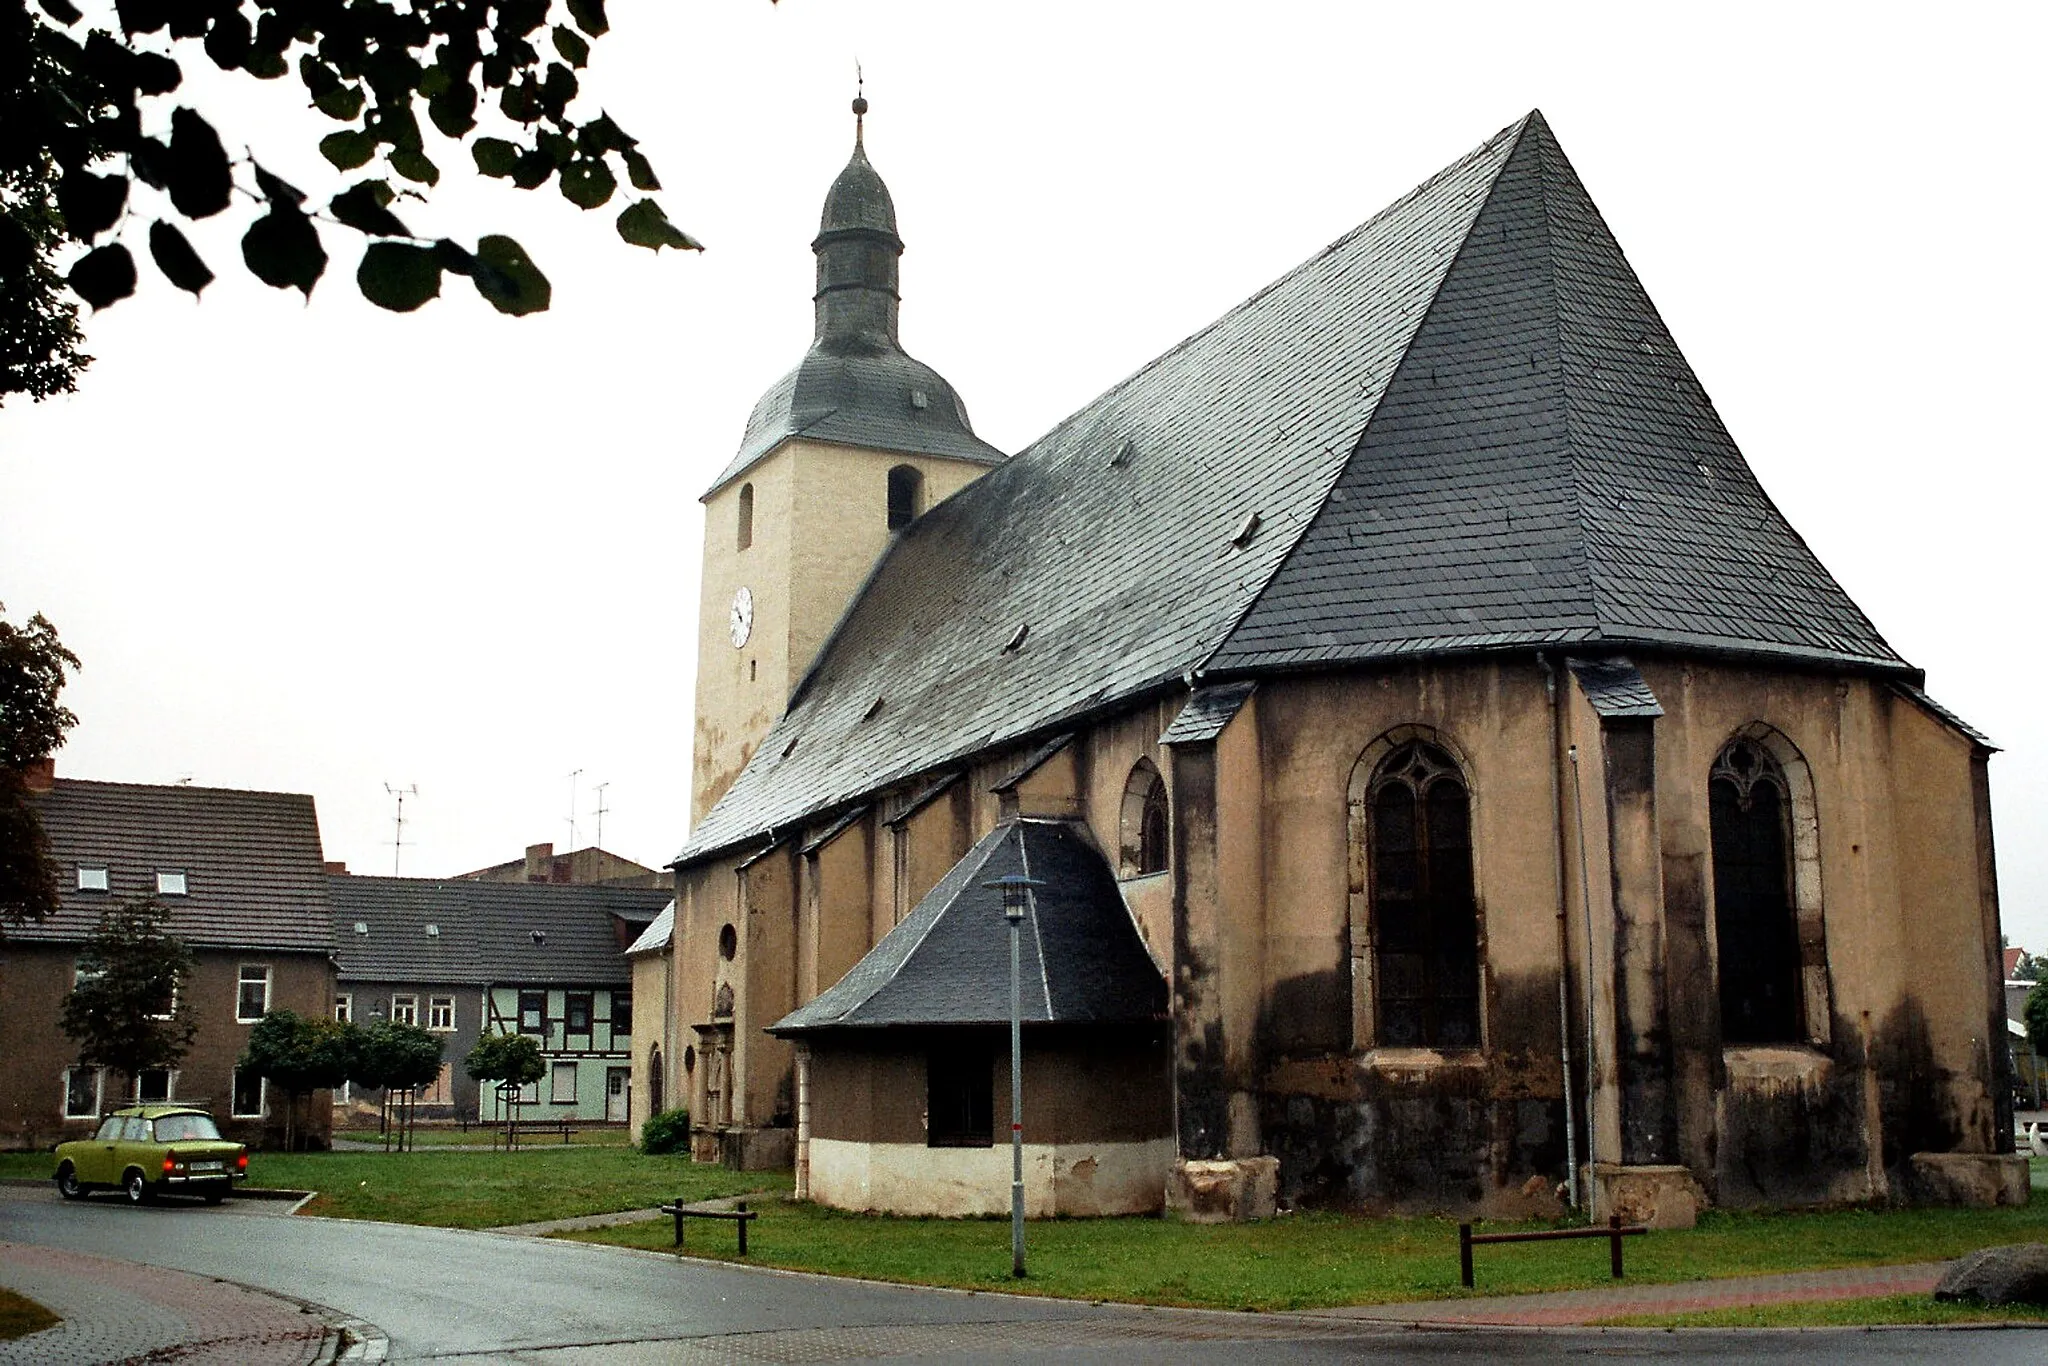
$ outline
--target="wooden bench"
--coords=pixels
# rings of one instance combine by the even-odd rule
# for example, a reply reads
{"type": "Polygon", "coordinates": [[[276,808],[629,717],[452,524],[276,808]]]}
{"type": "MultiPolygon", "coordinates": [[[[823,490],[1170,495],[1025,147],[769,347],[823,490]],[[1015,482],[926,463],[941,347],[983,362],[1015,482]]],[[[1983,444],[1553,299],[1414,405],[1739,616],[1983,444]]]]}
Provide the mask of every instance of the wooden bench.
{"type": "Polygon", "coordinates": [[[658,1207],[661,1213],[674,1216],[674,1247],[681,1249],[684,1245],[684,1219],[689,1218],[705,1218],[732,1221],[737,1225],[738,1255],[745,1256],[748,1250],[748,1224],[758,1217],[758,1212],[749,1211],[745,1201],[739,1201],[733,1210],[721,1210],[694,1208],[686,1205],[679,1197],[675,1202],[658,1207]]]}
{"type": "Polygon", "coordinates": [[[1610,1241],[1610,1264],[1612,1278],[1619,1279],[1624,1276],[1622,1242],[1623,1237],[1644,1235],[1650,1230],[1645,1226],[1623,1226],[1618,1215],[1612,1215],[1605,1226],[1582,1228],[1482,1234],[1474,1234],[1470,1223],[1459,1224],[1461,1275],[1463,1287],[1474,1288],[1473,1246],[1478,1244],[1530,1242],[1588,1238],[1604,1238],[1610,1241]]]}

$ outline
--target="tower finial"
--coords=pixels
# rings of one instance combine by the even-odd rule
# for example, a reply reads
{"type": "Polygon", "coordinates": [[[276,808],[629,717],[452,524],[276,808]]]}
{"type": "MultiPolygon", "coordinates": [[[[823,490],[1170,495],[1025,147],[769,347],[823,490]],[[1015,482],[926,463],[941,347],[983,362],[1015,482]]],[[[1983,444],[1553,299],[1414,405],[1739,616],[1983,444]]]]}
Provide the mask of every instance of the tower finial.
{"type": "Polygon", "coordinates": [[[856,63],[857,92],[851,106],[856,118],[856,147],[864,146],[864,116],[869,107],[864,95],[864,74],[858,59],[856,63]]]}

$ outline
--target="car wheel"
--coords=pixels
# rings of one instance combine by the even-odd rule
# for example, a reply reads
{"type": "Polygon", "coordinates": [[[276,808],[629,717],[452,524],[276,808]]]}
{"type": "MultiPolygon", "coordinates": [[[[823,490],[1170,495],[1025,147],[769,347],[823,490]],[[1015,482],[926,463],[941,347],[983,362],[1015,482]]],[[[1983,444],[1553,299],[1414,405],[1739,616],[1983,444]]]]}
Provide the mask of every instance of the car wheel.
{"type": "Polygon", "coordinates": [[[202,1198],[207,1205],[216,1206],[221,1204],[226,1197],[226,1190],[211,1190],[205,1192],[202,1198]]]}
{"type": "Polygon", "coordinates": [[[130,1205],[138,1205],[148,1203],[153,1200],[154,1192],[140,1171],[131,1169],[126,1175],[123,1182],[123,1190],[130,1205]]]}
{"type": "Polygon", "coordinates": [[[65,1199],[78,1200],[86,1197],[89,1191],[77,1178],[74,1166],[68,1160],[60,1167],[55,1179],[58,1192],[65,1199]]]}

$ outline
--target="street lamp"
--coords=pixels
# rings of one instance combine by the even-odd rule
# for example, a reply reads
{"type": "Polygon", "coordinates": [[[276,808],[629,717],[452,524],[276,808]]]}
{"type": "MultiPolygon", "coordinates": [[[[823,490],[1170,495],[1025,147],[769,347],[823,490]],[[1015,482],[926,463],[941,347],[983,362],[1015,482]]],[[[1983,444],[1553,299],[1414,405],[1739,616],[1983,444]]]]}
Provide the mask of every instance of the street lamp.
{"type": "Polygon", "coordinates": [[[981,885],[1001,892],[1004,913],[1009,929],[1010,959],[1010,1061],[1013,1174],[1011,1196],[1013,1277],[1025,1277],[1023,1170],[1022,1166],[1021,1079],[1021,1019],[1020,928],[1031,901],[1032,889],[1043,884],[1019,873],[1008,874],[981,885]]]}

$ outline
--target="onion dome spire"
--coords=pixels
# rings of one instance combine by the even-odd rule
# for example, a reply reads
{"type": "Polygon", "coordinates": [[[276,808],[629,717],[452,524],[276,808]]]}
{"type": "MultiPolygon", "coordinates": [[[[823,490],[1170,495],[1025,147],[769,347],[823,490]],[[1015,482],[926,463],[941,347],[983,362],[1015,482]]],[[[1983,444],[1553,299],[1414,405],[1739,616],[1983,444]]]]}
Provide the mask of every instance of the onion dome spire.
{"type": "Polygon", "coordinates": [[[856,141],[850,160],[833,183],[824,203],[819,234],[811,246],[817,258],[817,291],[815,295],[816,346],[827,351],[870,350],[898,345],[899,259],[903,249],[890,192],[867,159],[864,147],[864,116],[870,106],[862,94],[851,103],[856,120],[856,141]]]}

